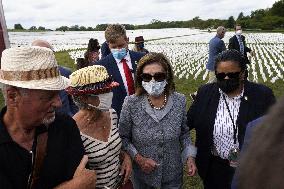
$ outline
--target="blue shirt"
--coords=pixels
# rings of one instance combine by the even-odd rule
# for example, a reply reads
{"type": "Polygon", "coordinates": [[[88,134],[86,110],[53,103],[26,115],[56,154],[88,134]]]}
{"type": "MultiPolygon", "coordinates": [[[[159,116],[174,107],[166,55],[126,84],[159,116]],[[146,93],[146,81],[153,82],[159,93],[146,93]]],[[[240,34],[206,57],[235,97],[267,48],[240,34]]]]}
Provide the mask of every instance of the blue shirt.
{"type": "Polygon", "coordinates": [[[206,66],[206,70],[207,69],[210,71],[214,71],[215,59],[216,56],[223,51],[227,49],[226,48],[223,40],[222,40],[217,36],[216,36],[210,40],[209,45],[209,57],[208,62],[206,66]]]}

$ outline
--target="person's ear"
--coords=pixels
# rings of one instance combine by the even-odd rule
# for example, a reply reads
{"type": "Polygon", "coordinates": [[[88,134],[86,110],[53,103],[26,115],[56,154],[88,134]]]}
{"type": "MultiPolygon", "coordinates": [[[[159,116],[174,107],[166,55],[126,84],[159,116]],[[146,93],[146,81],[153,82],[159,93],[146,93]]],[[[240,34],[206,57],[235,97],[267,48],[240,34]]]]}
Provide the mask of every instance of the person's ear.
{"type": "Polygon", "coordinates": [[[245,80],[245,78],[247,70],[245,70],[241,72],[240,76],[240,80],[243,81],[245,80]]]}
{"type": "Polygon", "coordinates": [[[6,94],[6,103],[10,106],[16,107],[20,101],[20,100],[22,96],[20,93],[20,92],[17,88],[13,87],[11,87],[7,89],[6,94]]]}

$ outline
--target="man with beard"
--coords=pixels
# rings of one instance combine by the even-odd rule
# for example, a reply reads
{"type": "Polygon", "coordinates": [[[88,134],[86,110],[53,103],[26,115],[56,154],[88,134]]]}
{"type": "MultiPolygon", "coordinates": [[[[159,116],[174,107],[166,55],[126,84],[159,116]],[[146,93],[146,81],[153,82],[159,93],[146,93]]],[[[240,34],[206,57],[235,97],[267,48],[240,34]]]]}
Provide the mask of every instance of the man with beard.
{"type": "Polygon", "coordinates": [[[196,132],[196,142],[197,150],[196,163],[200,177],[201,175],[205,189],[212,188],[225,189],[230,188],[232,179],[237,163],[238,156],[239,151],[242,146],[247,123],[265,114],[269,107],[275,102],[275,98],[271,89],[263,85],[250,82],[246,80],[246,64],[240,52],[233,50],[222,51],[216,58],[215,63],[215,74],[218,82],[205,85],[199,88],[196,99],[191,106],[187,115],[188,121],[188,125],[191,129],[195,128],[196,132]]]}
{"type": "Polygon", "coordinates": [[[3,85],[2,90],[6,105],[2,110],[0,116],[0,188],[10,189],[27,188],[39,189],[56,188],[85,188],[94,188],[96,180],[95,172],[85,168],[88,158],[84,154],[84,150],[79,131],[74,120],[68,116],[60,116],[55,113],[55,109],[62,105],[59,95],[59,91],[64,89],[69,86],[69,80],[60,75],[58,67],[53,51],[46,47],[20,47],[7,49],[3,51],[1,60],[0,81],[3,85]]]}

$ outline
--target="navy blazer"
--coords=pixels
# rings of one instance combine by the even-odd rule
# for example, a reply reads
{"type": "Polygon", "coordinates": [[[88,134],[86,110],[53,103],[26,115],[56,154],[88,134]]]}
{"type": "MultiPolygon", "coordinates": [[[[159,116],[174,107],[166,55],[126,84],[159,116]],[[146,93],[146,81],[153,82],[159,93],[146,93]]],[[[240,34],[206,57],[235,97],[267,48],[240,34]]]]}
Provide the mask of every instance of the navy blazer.
{"type": "MultiPolygon", "coordinates": [[[[62,102],[62,106],[61,107],[56,109],[57,114],[58,113],[61,113],[66,114],[72,117],[73,115],[77,113],[79,109],[78,108],[75,104],[73,100],[71,95],[68,94],[65,90],[61,90],[59,93],[60,98],[62,102]]],[[[59,66],[59,71],[61,75],[67,78],[71,75],[72,71],[69,69],[65,67],[61,66],[59,66]]]]}
{"type": "MultiPolygon", "coordinates": [[[[202,86],[199,90],[197,94],[196,99],[191,106],[189,110],[187,115],[188,119],[188,125],[191,129],[195,128],[196,132],[196,142],[197,150],[196,163],[200,177],[204,179],[206,176],[210,161],[211,154],[211,150],[213,146],[213,137],[214,125],[220,96],[219,89],[217,83],[213,83],[202,86]]],[[[243,142],[247,123],[265,114],[269,108],[275,101],[275,97],[271,89],[263,85],[245,81],[244,88],[244,94],[240,105],[239,114],[237,119],[238,131],[238,140],[241,148],[243,142]]]]}
{"type": "MultiPolygon", "coordinates": [[[[96,65],[100,65],[104,66],[107,70],[109,75],[111,75],[115,81],[119,83],[119,87],[113,88],[112,92],[113,92],[112,108],[117,112],[118,117],[119,117],[124,99],[127,95],[127,92],[123,82],[122,77],[118,68],[117,63],[114,58],[112,54],[109,54],[109,55],[102,59],[97,62],[96,61],[96,65]]],[[[144,53],[136,52],[129,50],[130,57],[134,74],[136,74],[137,63],[140,59],[142,57],[146,54],[144,53]]]]}
{"type": "Polygon", "coordinates": [[[101,45],[101,58],[104,58],[110,54],[111,52],[108,45],[106,41],[101,45]]]}
{"type": "MultiPolygon", "coordinates": [[[[236,35],[235,35],[229,39],[229,43],[228,48],[229,50],[234,49],[240,52],[240,47],[239,42],[236,35]]],[[[241,37],[244,47],[244,57],[246,64],[250,64],[250,63],[247,56],[247,52],[251,52],[252,50],[246,46],[246,43],[245,38],[242,34],[241,37]]]]}

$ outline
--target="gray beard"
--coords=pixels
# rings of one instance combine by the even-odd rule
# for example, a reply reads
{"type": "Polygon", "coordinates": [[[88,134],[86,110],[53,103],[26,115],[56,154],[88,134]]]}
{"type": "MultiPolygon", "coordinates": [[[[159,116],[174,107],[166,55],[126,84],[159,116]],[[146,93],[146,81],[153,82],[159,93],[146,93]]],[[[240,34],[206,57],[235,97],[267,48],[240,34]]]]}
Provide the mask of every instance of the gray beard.
{"type": "Polygon", "coordinates": [[[46,125],[47,126],[53,122],[54,122],[55,118],[55,114],[53,117],[49,118],[44,118],[42,122],[42,124],[46,125]]]}

